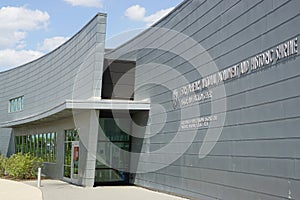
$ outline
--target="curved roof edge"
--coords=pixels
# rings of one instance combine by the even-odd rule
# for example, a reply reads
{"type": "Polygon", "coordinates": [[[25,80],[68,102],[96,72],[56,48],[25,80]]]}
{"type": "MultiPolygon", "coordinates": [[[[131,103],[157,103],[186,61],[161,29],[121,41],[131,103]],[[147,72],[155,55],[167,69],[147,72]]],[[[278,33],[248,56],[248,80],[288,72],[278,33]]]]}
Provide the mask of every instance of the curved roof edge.
{"type": "Polygon", "coordinates": [[[32,63],[39,61],[39,60],[44,58],[44,57],[48,56],[53,53],[59,49],[63,46],[67,44],[78,35],[89,25],[99,16],[105,16],[106,18],[107,14],[105,13],[101,13],[99,12],[90,20],[77,32],[71,37],[66,41],[51,51],[40,57],[36,59],[31,61],[15,67],[4,71],[1,71],[0,74],[3,74],[8,72],[11,71],[18,69],[32,63]]]}
{"type": "Polygon", "coordinates": [[[157,25],[163,21],[167,18],[174,12],[179,9],[186,3],[190,0],[184,0],[184,1],[178,4],[175,8],[162,18],[156,22],[152,25],[150,26],[153,27],[157,25]]]}

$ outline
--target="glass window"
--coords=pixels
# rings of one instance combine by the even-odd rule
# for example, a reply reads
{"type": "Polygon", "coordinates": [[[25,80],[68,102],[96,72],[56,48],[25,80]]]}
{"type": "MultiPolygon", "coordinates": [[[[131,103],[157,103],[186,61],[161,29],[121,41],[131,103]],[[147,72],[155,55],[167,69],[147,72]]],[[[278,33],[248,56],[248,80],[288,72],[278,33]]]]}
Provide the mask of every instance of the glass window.
{"type": "Polygon", "coordinates": [[[15,149],[16,153],[17,153],[21,152],[21,137],[20,136],[16,136],[15,139],[15,149]]]}
{"type": "Polygon", "coordinates": [[[21,137],[23,138],[23,151],[21,152],[26,153],[27,151],[27,137],[25,136],[21,137]]]}
{"type": "Polygon", "coordinates": [[[52,146],[51,148],[51,142],[50,133],[47,133],[46,136],[46,160],[49,162],[51,162],[51,150],[52,146]]]}
{"type": "Polygon", "coordinates": [[[30,135],[27,135],[26,138],[27,148],[27,152],[31,153],[31,144],[30,135]]]}
{"type": "Polygon", "coordinates": [[[16,107],[15,100],[12,100],[12,112],[15,112],[16,110],[15,105],[16,107]]]}
{"type": "Polygon", "coordinates": [[[130,123],[128,119],[120,118],[100,118],[99,121],[101,129],[104,132],[98,134],[97,154],[102,159],[97,159],[96,165],[95,178],[95,183],[108,182],[127,182],[129,179],[128,173],[126,173],[129,167],[129,155],[120,149],[130,152],[130,136],[123,131],[117,124],[127,125],[130,129],[130,123]],[[118,170],[112,169],[117,168],[118,170]]]}
{"type": "Polygon", "coordinates": [[[47,141],[46,140],[47,134],[44,133],[43,136],[43,157],[46,162],[47,160],[47,155],[46,157],[47,153],[47,141]]]}
{"type": "Polygon", "coordinates": [[[16,102],[16,110],[20,110],[20,99],[19,98],[15,100],[16,102]]]}
{"type": "Polygon", "coordinates": [[[10,103],[9,112],[13,112],[13,105],[14,104],[10,103]]]}
{"type": "Polygon", "coordinates": [[[53,132],[54,133],[46,133],[30,135],[22,136],[16,136],[15,139],[15,149],[16,153],[20,152],[25,153],[29,153],[35,156],[43,158],[45,162],[56,162],[57,143],[56,139],[57,137],[57,133],[53,132]]]}
{"type": "Polygon", "coordinates": [[[31,135],[30,139],[31,137],[31,151],[32,155],[35,155],[36,150],[35,141],[35,136],[33,135],[31,135]]]}
{"type": "Polygon", "coordinates": [[[20,96],[22,97],[19,97],[12,99],[9,100],[9,112],[15,112],[23,110],[24,106],[24,96],[20,96]]]}
{"type": "Polygon", "coordinates": [[[54,162],[56,161],[56,135],[53,131],[51,134],[51,142],[50,140],[51,144],[51,148],[50,152],[51,156],[51,161],[54,162]]]}
{"type": "Polygon", "coordinates": [[[24,106],[24,96],[22,96],[21,99],[21,110],[23,110],[24,106]]]}
{"type": "Polygon", "coordinates": [[[39,157],[38,156],[40,155],[38,155],[39,145],[38,134],[36,134],[34,135],[35,145],[35,156],[39,157]]]}

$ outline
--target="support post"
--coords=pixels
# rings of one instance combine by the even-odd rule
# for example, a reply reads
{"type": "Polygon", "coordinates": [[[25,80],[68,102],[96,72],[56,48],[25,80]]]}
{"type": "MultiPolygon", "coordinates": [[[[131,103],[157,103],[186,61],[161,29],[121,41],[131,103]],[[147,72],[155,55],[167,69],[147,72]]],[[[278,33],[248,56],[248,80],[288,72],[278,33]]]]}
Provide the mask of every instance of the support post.
{"type": "Polygon", "coordinates": [[[38,182],[37,185],[39,189],[41,186],[41,169],[39,166],[38,171],[38,182]]]}

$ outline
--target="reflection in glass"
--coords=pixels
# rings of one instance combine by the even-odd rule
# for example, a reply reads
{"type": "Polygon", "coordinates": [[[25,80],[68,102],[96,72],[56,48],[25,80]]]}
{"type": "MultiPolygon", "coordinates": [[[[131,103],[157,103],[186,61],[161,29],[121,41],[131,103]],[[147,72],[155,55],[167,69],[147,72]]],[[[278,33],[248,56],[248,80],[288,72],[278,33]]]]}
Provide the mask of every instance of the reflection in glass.
{"type": "Polygon", "coordinates": [[[21,136],[16,136],[15,139],[15,149],[16,153],[29,153],[37,157],[39,157],[43,158],[45,162],[51,162],[55,163],[56,161],[56,155],[57,149],[56,151],[57,145],[56,139],[57,137],[57,133],[53,132],[53,133],[42,134],[38,134],[21,136]]]}
{"type": "MultiPolygon", "coordinates": [[[[77,129],[68,129],[70,130],[65,130],[65,134],[64,139],[65,139],[64,146],[64,177],[69,178],[71,178],[71,168],[72,150],[72,142],[75,141],[79,141],[79,134],[77,129]]],[[[78,162],[77,162],[75,167],[73,168],[74,170],[74,174],[78,174],[78,162]]]]}
{"type": "Polygon", "coordinates": [[[100,131],[104,133],[99,133],[98,139],[97,150],[97,155],[102,159],[97,159],[96,165],[95,178],[95,184],[108,183],[128,183],[129,175],[127,172],[129,168],[129,156],[130,155],[121,150],[130,151],[130,136],[120,129],[117,124],[122,124],[122,128],[129,130],[131,125],[129,120],[124,118],[100,118],[100,131]]]}

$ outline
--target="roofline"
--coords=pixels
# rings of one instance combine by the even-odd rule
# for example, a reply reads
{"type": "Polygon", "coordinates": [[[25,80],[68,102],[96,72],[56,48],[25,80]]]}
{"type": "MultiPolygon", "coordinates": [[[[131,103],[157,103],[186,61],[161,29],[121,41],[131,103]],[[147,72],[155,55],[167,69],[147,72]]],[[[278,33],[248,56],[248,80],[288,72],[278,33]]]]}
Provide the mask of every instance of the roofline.
{"type": "Polygon", "coordinates": [[[51,51],[40,57],[27,63],[23,64],[7,70],[3,71],[0,72],[0,75],[8,72],[11,71],[15,70],[30,64],[38,61],[51,54],[56,51],[60,48],[68,43],[78,35],[89,25],[98,17],[101,16],[107,17],[107,15],[106,13],[102,13],[98,12],[91,20],[90,19],[86,25],[85,25],[76,33],[66,41],[51,51]]]}

